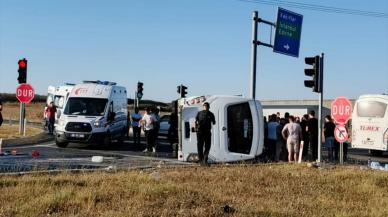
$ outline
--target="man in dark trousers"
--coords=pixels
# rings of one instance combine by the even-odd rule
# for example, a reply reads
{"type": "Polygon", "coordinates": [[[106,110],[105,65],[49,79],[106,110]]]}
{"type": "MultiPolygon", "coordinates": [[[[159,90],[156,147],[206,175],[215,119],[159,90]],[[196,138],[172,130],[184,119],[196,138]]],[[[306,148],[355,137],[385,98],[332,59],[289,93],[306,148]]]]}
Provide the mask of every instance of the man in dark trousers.
{"type": "Polygon", "coordinates": [[[195,126],[197,130],[197,143],[198,153],[199,163],[204,165],[208,165],[208,156],[211,146],[211,124],[215,125],[215,117],[213,113],[209,111],[210,107],[209,103],[206,101],[203,105],[203,110],[197,113],[196,117],[195,126]],[[204,144],[205,146],[205,151],[204,148],[204,144]]]}
{"type": "Polygon", "coordinates": [[[307,122],[307,126],[306,130],[309,136],[309,142],[310,150],[312,150],[312,160],[315,161],[317,160],[318,156],[318,121],[315,117],[315,110],[314,112],[313,110],[309,112],[309,117],[307,122]]]}

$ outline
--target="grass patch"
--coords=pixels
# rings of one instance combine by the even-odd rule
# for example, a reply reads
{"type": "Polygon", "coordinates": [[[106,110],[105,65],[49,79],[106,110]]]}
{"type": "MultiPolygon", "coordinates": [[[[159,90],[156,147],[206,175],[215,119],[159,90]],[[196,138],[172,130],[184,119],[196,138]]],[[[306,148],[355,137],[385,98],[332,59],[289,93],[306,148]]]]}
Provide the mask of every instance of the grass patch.
{"type": "MultiPolygon", "coordinates": [[[[5,123],[4,122],[2,126],[0,126],[0,138],[7,139],[23,138],[24,136],[19,134],[19,125],[10,125],[5,123]]],[[[44,130],[31,127],[27,124],[26,133],[26,137],[28,137],[36,135],[42,132],[44,130]]]]}
{"type": "Polygon", "coordinates": [[[55,175],[29,175],[17,177],[0,177],[0,216],[182,216],[326,216],[388,216],[388,172],[361,170],[357,167],[341,167],[329,170],[321,170],[298,165],[279,164],[270,166],[266,165],[253,166],[241,165],[230,167],[217,166],[206,168],[161,169],[157,171],[149,172],[136,171],[111,173],[63,173],[55,175]],[[225,213],[225,204],[230,207],[231,213],[225,213]]]}
{"type": "MultiPolygon", "coordinates": [[[[45,103],[27,103],[26,106],[26,117],[27,121],[29,121],[38,123],[42,123],[43,119],[43,115],[45,106],[45,103]]],[[[3,103],[3,109],[2,114],[5,122],[10,119],[15,120],[19,120],[20,109],[20,105],[21,104],[12,102],[12,103],[8,102],[7,103],[3,103]]]]}

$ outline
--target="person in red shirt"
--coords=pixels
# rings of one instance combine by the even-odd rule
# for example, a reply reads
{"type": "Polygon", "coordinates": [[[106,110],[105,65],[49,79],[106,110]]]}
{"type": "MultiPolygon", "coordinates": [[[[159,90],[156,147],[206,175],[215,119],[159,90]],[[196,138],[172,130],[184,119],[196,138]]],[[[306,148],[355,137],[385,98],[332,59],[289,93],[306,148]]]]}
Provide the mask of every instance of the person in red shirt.
{"type": "Polygon", "coordinates": [[[57,111],[57,110],[53,102],[50,102],[49,106],[46,108],[45,112],[46,116],[48,119],[48,126],[49,134],[51,134],[52,135],[54,130],[55,114],[57,111]]]}

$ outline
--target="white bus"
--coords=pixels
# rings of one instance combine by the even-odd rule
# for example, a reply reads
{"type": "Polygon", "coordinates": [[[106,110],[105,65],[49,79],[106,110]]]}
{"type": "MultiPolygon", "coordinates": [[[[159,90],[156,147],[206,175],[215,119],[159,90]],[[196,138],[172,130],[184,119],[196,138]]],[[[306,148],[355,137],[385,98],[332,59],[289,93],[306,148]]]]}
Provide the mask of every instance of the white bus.
{"type": "Polygon", "coordinates": [[[356,102],[354,108],[352,116],[352,148],[369,149],[372,155],[381,155],[383,151],[388,151],[388,95],[362,95],[356,102]]]}

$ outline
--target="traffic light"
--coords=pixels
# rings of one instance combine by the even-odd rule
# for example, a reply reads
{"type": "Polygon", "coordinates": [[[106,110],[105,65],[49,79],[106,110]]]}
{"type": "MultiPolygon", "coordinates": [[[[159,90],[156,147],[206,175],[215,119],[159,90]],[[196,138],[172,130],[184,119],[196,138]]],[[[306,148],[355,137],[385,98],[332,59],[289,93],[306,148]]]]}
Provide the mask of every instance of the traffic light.
{"type": "Polygon", "coordinates": [[[140,100],[142,98],[143,94],[143,83],[142,82],[138,82],[137,85],[137,98],[140,100]]]}
{"type": "Polygon", "coordinates": [[[186,96],[187,92],[187,87],[183,85],[179,85],[181,86],[177,86],[177,91],[180,95],[181,98],[184,98],[186,96]]]}
{"type": "Polygon", "coordinates": [[[304,83],[305,87],[312,88],[314,93],[315,92],[319,93],[322,91],[321,84],[321,73],[320,60],[320,56],[316,55],[318,56],[312,57],[306,57],[305,59],[305,63],[313,66],[313,68],[309,68],[304,70],[306,76],[311,76],[312,78],[312,80],[305,80],[304,83]]]}
{"type": "Polygon", "coordinates": [[[184,98],[186,96],[187,92],[187,87],[182,85],[181,86],[181,97],[184,98]]]}
{"type": "Polygon", "coordinates": [[[26,83],[27,81],[27,61],[25,58],[20,60],[19,59],[18,64],[19,67],[18,72],[19,74],[17,79],[19,83],[19,84],[26,83]]]}

